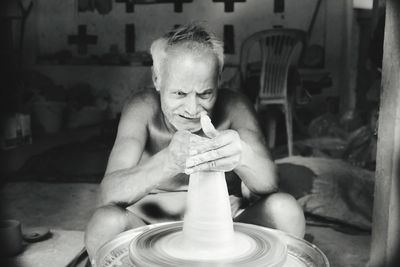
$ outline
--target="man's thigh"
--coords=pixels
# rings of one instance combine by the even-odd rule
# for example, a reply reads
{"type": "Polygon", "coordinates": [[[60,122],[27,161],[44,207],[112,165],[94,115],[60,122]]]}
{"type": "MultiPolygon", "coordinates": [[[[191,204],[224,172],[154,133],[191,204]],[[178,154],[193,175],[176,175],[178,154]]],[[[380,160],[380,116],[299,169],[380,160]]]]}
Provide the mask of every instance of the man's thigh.
{"type": "Polygon", "coordinates": [[[274,228],[298,235],[300,235],[303,230],[305,222],[304,221],[304,214],[302,209],[294,197],[286,193],[277,192],[266,196],[262,197],[249,206],[239,215],[235,217],[235,221],[259,225],[274,228]]]}
{"type": "Polygon", "coordinates": [[[240,222],[259,225],[270,227],[274,224],[273,223],[271,216],[269,216],[268,211],[266,207],[266,201],[268,197],[267,195],[267,197],[263,197],[252,203],[247,205],[244,207],[242,207],[241,212],[237,214],[234,218],[235,223],[236,222],[240,222]]]}
{"type": "MultiPolygon", "coordinates": [[[[146,196],[134,204],[128,207],[127,210],[134,213],[138,217],[148,224],[183,220],[186,207],[187,191],[182,191],[180,192],[165,192],[150,194],[146,196]]],[[[232,217],[234,217],[240,213],[243,203],[241,198],[231,195],[230,194],[229,198],[231,206],[232,217]]]]}
{"type": "Polygon", "coordinates": [[[134,204],[128,207],[127,210],[132,212],[141,219],[147,223],[150,224],[165,222],[182,220],[185,212],[187,191],[181,192],[168,192],[152,193],[144,197],[140,200],[134,204]]]}

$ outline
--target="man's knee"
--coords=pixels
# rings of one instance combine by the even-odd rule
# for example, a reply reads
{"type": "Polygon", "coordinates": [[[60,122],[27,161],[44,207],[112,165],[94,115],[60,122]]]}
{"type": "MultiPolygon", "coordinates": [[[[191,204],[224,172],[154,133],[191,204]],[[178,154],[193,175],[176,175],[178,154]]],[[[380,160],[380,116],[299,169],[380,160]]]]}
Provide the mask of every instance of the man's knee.
{"type": "Polygon", "coordinates": [[[94,223],[99,223],[103,225],[104,226],[117,227],[121,227],[126,225],[127,223],[126,209],[121,208],[117,206],[106,205],[108,206],[103,206],[96,209],[91,219],[89,226],[94,223]]]}
{"type": "Polygon", "coordinates": [[[103,206],[96,209],[92,217],[89,222],[86,230],[86,234],[92,232],[96,232],[100,229],[102,231],[113,233],[119,233],[126,230],[133,228],[139,227],[145,225],[142,219],[141,219],[133,213],[124,208],[119,207],[114,205],[106,205],[108,206],[103,206]]]}
{"type": "Polygon", "coordinates": [[[87,226],[85,234],[85,245],[90,259],[93,260],[95,254],[99,247],[112,238],[126,229],[127,225],[126,213],[125,209],[115,206],[104,206],[95,210],[87,226]]]}
{"type": "Polygon", "coordinates": [[[264,210],[272,219],[276,225],[276,228],[292,234],[299,237],[303,237],[305,232],[305,221],[304,214],[303,210],[294,197],[288,194],[284,193],[276,193],[266,197],[263,201],[263,206],[264,210]]]}
{"type": "Polygon", "coordinates": [[[300,205],[299,205],[294,197],[289,194],[285,193],[275,193],[268,196],[263,200],[266,211],[274,213],[289,213],[301,211],[302,212],[300,205]]]}

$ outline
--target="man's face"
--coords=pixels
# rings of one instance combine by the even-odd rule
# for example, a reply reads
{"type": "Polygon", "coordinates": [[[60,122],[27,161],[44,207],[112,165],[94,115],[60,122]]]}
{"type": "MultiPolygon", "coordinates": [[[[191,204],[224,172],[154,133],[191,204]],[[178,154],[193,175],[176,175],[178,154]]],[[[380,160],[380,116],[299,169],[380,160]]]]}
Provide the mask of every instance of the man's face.
{"type": "Polygon", "coordinates": [[[218,65],[217,60],[213,54],[209,52],[203,52],[194,54],[189,51],[181,51],[181,53],[174,52],[169,55],[161,71],[161,77],[157,78],[158,84],[157,89],[160,90],[161,103],[161,107],[167,122],[171,124],[177,130],[187,130],[191,132],[195,132],[201,130],[200,115],[204,111],[210,114],[216,100],[218,80],[218,65]]]}

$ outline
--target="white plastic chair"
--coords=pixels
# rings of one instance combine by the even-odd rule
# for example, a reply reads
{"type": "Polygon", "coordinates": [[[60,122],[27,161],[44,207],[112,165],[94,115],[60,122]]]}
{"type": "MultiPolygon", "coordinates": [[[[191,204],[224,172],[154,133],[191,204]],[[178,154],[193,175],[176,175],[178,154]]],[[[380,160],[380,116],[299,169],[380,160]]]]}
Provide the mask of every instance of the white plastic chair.
{"type": "MultiPolygon", "coordinates": [[[[296,29],[273,29],[256,32],[245,40],[241,48],[240,61],[240,70],[242,86],[250,74],[254,76],[254,69],[257,69],[260,77],[260,87],[255,105],[256,110],[259,111],[263,106],[270,105],[282,105],[285,116],[287,134],[288,150],[289,155],[293,155],[292,107],[291,102],[288,96],[288,79],[289,67],[297,65],[306,40],[306,32],[296,29]],[[257,48],[259,49],[259,55],[257,59],[258,64],[250,61],[251,52],[257,48]]],[[[275,145],[276,127],[269,127],[269,144],[272,148],[275,145]]]]}

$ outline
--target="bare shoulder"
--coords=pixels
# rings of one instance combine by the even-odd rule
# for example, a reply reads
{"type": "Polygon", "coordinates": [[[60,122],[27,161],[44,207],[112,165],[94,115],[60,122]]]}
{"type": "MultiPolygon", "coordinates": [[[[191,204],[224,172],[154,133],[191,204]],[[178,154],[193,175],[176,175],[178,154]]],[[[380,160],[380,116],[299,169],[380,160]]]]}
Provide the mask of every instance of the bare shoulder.
{"type": "Polygon", "coordinates": [[[256,114],[253,106],[246,96],[238,92],[231,90],[221,89],[218,94],[217,106],[218,112],[223,113],[230,122],[233,128],[250,126],[252,124],[257,124],[256,114]]]}
{"type": "Polygon", "coordinates": [[[145,136],[149,123],[157,112],[160,106],[159,101],[159,96],[157,92],[149,90],[145,90],[136,93],[129,98],[125,104],[122,112],[118,129],[119,136],[131,137],[135,136],[141,140],[145,140],[145,136]]]}
{"type": "Polygon", "coordinates": [[[154,113],[157,109],[159,106],[159,96],[157,92],[152,90],[144,90],[136,93],[131,96],[127,101],[124,106],[122,111],[122,115],[127,114],[139,112],[144,112],[140,115],[150,115],[154,113]]]}
{"type": "Polygon", "coordinates": [[[238,132],[242,140],[252,147],[253,150],[262,155],[269,158],[269,153],[266,147],[265,143],[265,139],[260,126],[255,109],[253,105],[249,99],[245,96],[238,92],[231,91],[225,90],[220,90],[221,94],[218,95],[218,98],[220,98],[221,104],[223,107],[226,118],[229,120],[229,128],[238,132]]]}

